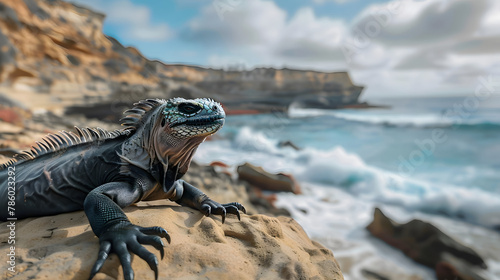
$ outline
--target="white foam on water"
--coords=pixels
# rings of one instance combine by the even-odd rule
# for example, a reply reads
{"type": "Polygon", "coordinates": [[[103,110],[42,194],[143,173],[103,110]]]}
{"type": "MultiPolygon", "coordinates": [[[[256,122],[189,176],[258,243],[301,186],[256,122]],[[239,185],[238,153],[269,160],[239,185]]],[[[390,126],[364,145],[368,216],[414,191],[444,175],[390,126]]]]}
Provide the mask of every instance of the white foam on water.
{"type": "Polygon", "coordinates": [[[351,268],[343,270],[345,279],[351,280],[363,279],[362,269],[388,267],[392,276],[413,274],[425,279],[434,279],[434,272],[430,269],[414,262],[402,253],[370,235],[365,228],[371,221],[374,207],[379,207],[392,218],[404,223],[412,219],[417,218],[433,223],[458,240],[477,249],[480,254],[486,257],[489,268],[485,273],[489,275],[486,279],[494,279],[500,277],[500,235],[480,226],[476,226],[465,222],[486,226],[500,225],[498,211],[500,203],[500,194],[478,189],[471,189],[450,185],[445,185],[402,177],[390,172],[368,165],[357,155],[346,151],[340,146],[323,151],[312,148],[307,148],[297,151],[289,147],[279,148],[278,141],[269,138],[262,134],[244,126],[233,139],[207,142],[201,145],[195,156],[196,161],[207,164],[216,160],[235,166],[247,162],[261,166],[270,172],[287,172],[294,175],[300,181],[303,191],[302,195],[283,193],[279,194],[276,206],[286,208],[305,230],[311,238],[319,241],[333,251],[338,261],[351,268]]]}
{"type": "Polygon", "coordinates": [[[462,219],[468,222],[489,227],[500,225],[500,216],[498,212],[500,201],[500,193],[494,193],[479,189],[468,189],[464,187],[434,183],[402,177],[397,174],[367,165],[358,155],[349,153],[339,146],[325,151],[309,148],[298,151],[288,148],[278,148],[277,141],[268,138],[261,133],[255,132],[248,128],[242,128],[233,140],[228,140],[208,142],[201,145],[194,159],[206,164],[217,159],[231,165],[237,165],[246,162],[261,166],[271,172],[287,172],[293,174],[300,182],[325,185],[334,188],[340,189],[362,201],[397,206],[412,212],[419,211],[449,216],[462,219]]]}
{"type": "Polygon", "coordinates": [[[324,116],[330,116],[344,120],[370,124],[400,126],[429,127],[446,127],[456,124],[472,126],[475,125],[489,125],[500,126],[500,121],[490,118],[484,118],[480,117],[476,118],[468,118],[460,117],[460,115],[452,115],[433,113],[417,113],[413,112],[410,114],[392,112],[368,111],[362,111],[349,109],[339,110],[296,108],[291,107],[287,115],[292,118],[300,118],[324,116]]]}

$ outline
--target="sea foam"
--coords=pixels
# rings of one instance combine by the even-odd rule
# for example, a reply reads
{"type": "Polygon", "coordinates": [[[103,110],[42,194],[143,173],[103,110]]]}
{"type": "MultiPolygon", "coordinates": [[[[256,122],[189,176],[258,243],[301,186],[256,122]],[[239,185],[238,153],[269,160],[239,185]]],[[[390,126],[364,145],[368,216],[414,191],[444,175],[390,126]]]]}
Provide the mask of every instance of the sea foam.
{"type": "Polygon", "coordinates": [[[445,111],[440,114],[435,112],[421,113],[413,113],[409,114],[390,112],[381,112],[377,110],[359,112],[359,110],[336,110],[318,109],[290,108],[288,115],[292,118],[300,118],[324,116],[330,116],[339,119],[356,122],[363,123],[380,125],[404,127],[408,126],[415,127],[446,127],[454,125],[459,125],[468,128],[496,128],[500,127],[500,122],[496,120],[496,116],[489,117],[488,115],[463,117],[461,115],[453,114],[448,115],[445,111]]]}
{"type": "Polygon", "coordinates": [[[290,148],[278,148],[278,141],[267,137],[262,133],[253,131],[246,126],[240,130],[234,138],[220,141],[213,141],[202,144],[195,156],[195,160],[206,163],[216,160],[221,160],[232,165],[238,165],[246,161],[263,167],[270,172],[287,172],[293,174],[300,182],[321,185],[339,189],[365,202],[396,206],[401,207],[409,211],[417,211],[448,216],[464,220],[468,222],[490,227],[500,226],[500,215],[498,215],[498,205],[500,205],[500,194],[476,188],[467,188],[460,186],[434,183],[400,176],[394,173],[366,164],[358,155],[348,152],[340,146],[327,150],[319,150],[312,148],[307,148],[297,151],[290,148]]]}

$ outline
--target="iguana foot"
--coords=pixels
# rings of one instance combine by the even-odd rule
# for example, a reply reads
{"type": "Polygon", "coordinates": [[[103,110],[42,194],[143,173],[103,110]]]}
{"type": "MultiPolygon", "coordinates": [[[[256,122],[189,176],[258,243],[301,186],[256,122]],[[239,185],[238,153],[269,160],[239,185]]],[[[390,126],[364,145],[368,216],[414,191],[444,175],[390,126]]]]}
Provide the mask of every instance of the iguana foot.
{"type": "Polygon", "coordinates": [[[171,240],[166,230],[160,227],[150,227],[146,228],[134,225],[130,223],[126,224],[121,223],[112,226],[99,236],[100,248],[97,259],[91,271],[89,279],[92,279],[95,275],[102,267],[110,252],[116,253],[118,256],[123,269],[124,277],[127,280],[134,280],[134,273],[131,266],[130,251],[146,261],[155,274],[155,279],[158,279],[158,261],[155,255],[142,246],[141,244],[150,245],[160,251],[162,260],[164,256],[163,243],[160,237],[165,237],[169,244],[171,240]]]}
{"type": "Polygon", "coordinates": [[[234,202],[223,204],[214,201],[207,197],[201,204],[201,212],[205,214],[207,217],[211,214],[221,215],[223,224],[225,221],[226,213],[233,214],[237,216],[238,220],[242,220],[241,219],[239,211],[241,211],[246,214],[246,209],[240,203],[234,202]]]}

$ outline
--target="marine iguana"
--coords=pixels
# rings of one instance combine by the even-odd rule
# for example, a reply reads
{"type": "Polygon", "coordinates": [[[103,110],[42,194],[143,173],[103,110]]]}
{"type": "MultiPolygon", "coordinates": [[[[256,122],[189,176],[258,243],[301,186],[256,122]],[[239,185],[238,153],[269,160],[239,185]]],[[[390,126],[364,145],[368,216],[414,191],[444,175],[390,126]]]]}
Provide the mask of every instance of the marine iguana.
{"type": "Polygon", "coordinates": [[[134,279],[134,273],[131,266],[130,251],[145,260],[158,278],[158,261],[155,255],[144,248],[141,244],[153,245],[164,256],[162,237],[170,243],[170,237],[166,230],[160,227],[143,227],[132,224],[121,209],[139,201],[166,199],[197,209],[207,216],[211,214],[221,215],[223,224],[227,213],[234,214],[240,219],[240,211],[246,213],[245,207],[236,202],[221,204],[212,200],[199,190],[181,179],[187,171],[197,147],[209,136],[217,132],[224,125],[225,113],[220,104],[211,99],[203,98],[188,100],[181,98],[166,99],[146,99],[134,104],[134,108],[125,111],[122,121],[123,129],[108,132],[99,128],[76,128],[76,133],[64,131],[54,134],[50,134],[30,150],[15,156],[13,160],[0,166],[0,221],[5,221],[9,218],[21,218],[51,215],[84,209],[94,234],[99,238],[100,246],[98,257],[90,273],[90,280],[101,269],[110,252],[117,253],[126,279],[134,279]],[[8,211],[8,206],[13,206],[14,212],[8,211]]]}

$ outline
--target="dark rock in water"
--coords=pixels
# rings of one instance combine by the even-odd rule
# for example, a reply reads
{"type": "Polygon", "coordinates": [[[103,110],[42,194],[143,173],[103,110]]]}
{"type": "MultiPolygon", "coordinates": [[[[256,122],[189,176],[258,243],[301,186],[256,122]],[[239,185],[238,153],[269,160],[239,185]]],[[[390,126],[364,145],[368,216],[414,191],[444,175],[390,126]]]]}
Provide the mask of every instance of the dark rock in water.
{"type": "Polygon", "coordinates": [[[301,150],[302,149],[293,143],[294,142],[289,141],[282,141],[278,143],[278,147],[290,147],[297,151],[301,150]]]}
{"type": "Polygon", "coordinates": [[[444,261],[437,264],[436,267],[436,278],[439,280],[447,280],[451,279],[456,280],[487,280],[487,279],[477,274],[469,268],[467,263],[462,262],[459,260],[453,260],[453,257],[449,256],[449,262],[444,261]],[[464,274],[464,270],[466,271],[464,274]]]}
{"type": "Polygon", "coordinates": [[[399,249],[409,257],[419,263],[435,269],[439,279],[482,279],[476,271],[487,267],[482,257],[477,254],[474,250],[460,243],[444,233],[439,229],[430,223],[419,220],[413,220],[405,224],[400,224],[385,216],[381,210],[376,208],[374,214],[374,219],[367,227],[368,231],[376,237],[382,240],[390,245],[399,249]]]}
{"type": "Polygon", "coordinates": [[[264,170],[263,168],[252,165],[248,163],[246,163],[236,168],[240,179],[248,182],[252,185],[262,190],[278,192],[291,192],[297,194],[301,193],[300,187],[296,181],[291,175],[280,173],[276,174],[272,174],[264,170]]]}

